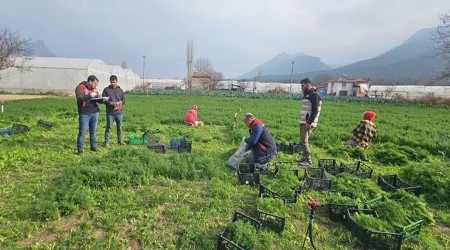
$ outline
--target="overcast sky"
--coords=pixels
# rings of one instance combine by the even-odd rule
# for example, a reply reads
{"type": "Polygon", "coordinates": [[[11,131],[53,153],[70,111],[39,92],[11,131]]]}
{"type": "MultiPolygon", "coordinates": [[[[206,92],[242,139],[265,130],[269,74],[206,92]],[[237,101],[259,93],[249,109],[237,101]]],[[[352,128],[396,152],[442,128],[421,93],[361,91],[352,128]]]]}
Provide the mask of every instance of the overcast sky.
{"type": "Polygon", "coordinates": [[[68,57],[100,59],[109,64],[120,64],[124,59],[135,73],[142,75],[143,67],[143,56],[146,56],[145,78],[184,78],[186,74],[186,48],[188,39],[192,39],[195,48],[194,59],[203,58],[209,59],[216,70],[223,73],[226,78],[233,78],[244,74],[281,53],[295,54],[300,52],[321,58],[322,62],[332,66],[346,64],[375,57],[400,44],[420,29],[435,27],[440,23],[439,14],[450,10],[450,0],[129,0],[125,1],[113,0],[0,0],[0,25],[19,31],[22,36],[33,40],[43,40],[51,52],[60,57],[68,57]]]}

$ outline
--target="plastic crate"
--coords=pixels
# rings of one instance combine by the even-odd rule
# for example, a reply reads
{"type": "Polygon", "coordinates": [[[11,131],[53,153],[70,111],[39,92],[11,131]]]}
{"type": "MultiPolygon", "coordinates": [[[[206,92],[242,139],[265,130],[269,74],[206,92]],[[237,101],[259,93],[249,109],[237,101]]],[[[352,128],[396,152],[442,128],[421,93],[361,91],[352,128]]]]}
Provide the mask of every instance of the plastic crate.
{"type": "MultiPolygon", "coordinates": [[[[397,233],[401,233],[403,236],[403,241],[405,241],[415,237],[415,236],[419,235],[421,229],[423,224],[424,220],[418,217],[414,216],[408,216],[408,218],[412,221],[414,221],[410,224],[402,227],[394,226],[394,229],[395,227],[397,233]]],[[[364,209],[371,209],[371,205],[378,202],[383,202],[388,200],[385,196],[381,196],[374,199],[368,201],[364,203],[364,209]]]]}
{"type": "Polygon", "coordinates": [[[149,130],[146,130],[143,135],[143,138],[147,138],[146,139],[149,145],[150,144],[156,144],[160,142],[159,138],[158,138],[152,134],[153,133],[149,130]]]}
{"type": "MultiPolygon", "coordinates": [[[[220,233],[218,239],[216,247],[217,250],[227,250],[234,249],[242,250],[246,249],[240,246],[236,243],[227,238],[227,231],[226,229],[220,233]]],[[[262,226],[261,222],[256,219],[244,214],[237,211],[235,211],[232,218],[231,222],[234,222],[238,220],[241,220],[249,223],[255,227],[257,234],[262,226]]]]}
{"type": "Polygon", "coordinates": [[[181,153],[186,152],[191,153],[192,149],[192,143],[191,141],[181,140],[178,146],[178,152],[181,153]]]}
{"type": "Polygon", "coordinates": [[[324,168],[327,172],[333,175],[335,175],[344,172],[344,167],[337,164],[335,159],[319,159],[318,163],[318,167],[320,168],[324,168]]]}
{"type": "Polygon", "coordinates": [[[29,131],[31,129],[27,126],[22,124],[13,124],[12,129],[13,132],[16,133],[21,133],[29,131]]]}
{"type": "Polygon", "coordinates": [[[260,174],[256,172],[255,173],[255,168],[254,164],[242,163],[240,163],[238,167],[238,179],[239,183],[244,184],[252,184],[252,185],[261,183],[260,182],[260,174]]]}
{"type": "Polygon", "coordinates": [[[347,213],[346,217],[345,222],[346,227],[363,243],[364,249],[396,250],[400,250],[403,240],[403,234],[399,233],[384,232],[374,231],[363,228],[359,225],[352,219],[352,215],[356,213],[363,213],[378,217],[377,213],[373,210],[369,209],[347,209],[347,213]]]}
{"type": "Polygon", "coordinates": [[[130,145],[144,145],[148,143],[147,138],[143,137],[144,136],[139,136],[135,134],[133,134],[129,136],[129,140],[128,141],[130,145]]]}
{"type": "Polygon", "coordinates": [[[297,198],[298,194],[302,193],[303,189],[304,182],[301,186],[294,188],[293,189],[293,195],[289,197],[278,194],[262,185],[259,186],[259,197],[269,196],[270,197],[282,199],[286,205],[297,203],[297,198]]]}
{"type": "MultiPolygon", "coordinates": [[[[358,206],[355,201],[354,204],[347,204],[331,203],[327,203],[327,209],[329,217],[330,220],[334,221],[338,221],[342,222],[345,221],[346,216],[346,212],[348,208],[358,209],[358,206]]],[[[355,200],[355,197],[354,193],[345,191],[330,190],[329,192],[331,192],[336,193],[334,192],[340,193],[341,196],[346,196],[352,199],[353,200],[355,200]]]]}
{"type": "MultiPolygon", "coordinates": [[[[278,233],[281,233],[284,229],[286,220],[284,216],[276,215],[267,212],[260,208],[257,208],[257,218],[261,223],[263,227],[266,227],[278,233]]],[[[269,197],[275,199],[279,199],[283,201],[284,206],[286,205],[285,200],[276,197],[272,197],[267,195],[261,195],[263,196],[259,198],[265,198],[269,197]]]]}
{"type": "Polygon", "coordinates": [[[421,186],[414,186],[404,181],[397,175],[379,175],[378,178],[377,184],[385,191],[394,192],[398,189],[402,189],[415,195],[415,196],[419,196],[421,192],[421,186]]]}
{"type": "Polygon", "coordinates": [[[52,129],[55,123],[53,123],[47,122],[41,119],[41,121],[40,119],[37,123],[37,125],[43,127],[47,129],[52,129]]]}
{"type": "Polygon", "coordinates": [[[277,150],[278,152],[282,152],[286,154],[294,154],[298,152],[300,148],[300,145],[298,143],[294,143],[292,142],[288,144],[280,143],[276,144],[277,146],[277,150]]]}
{"type": "Polygon", "coordinates": [[[13,130],[11,129],[2,128],[4,129],[0,129],[0,135],[5,135],[12,136],[13,134],[13,130]]]}
{"type": "Polygon", "coordinates": [[[371,167],[364,163],[360,161],[358,161],[354,163],[341,163],[341,167],[345,168],[345,170],[344,171],[348,173],[363,179],[366,178],[371,178],[372,176],[373,170],[371,167]]]}
{"type": "Polygon", "coordinates": [[[164,143],[156,143],[152,144],[148,144],[147,147],[149,150],[159,153],[166,153],[166,144],[164,143]]]}
{"type": "Polygon", "coordinates": [[[169,141],[170,145],[170,148],[173,149],[178,149],[178,148],[180,141],[176,139],[171,138],[169,141]]]}
{"type": "Polygon", "coordinates": [[[321,168],[314,168],[306,167],[304,177],[305,175],[305,181],[308,186],[315,190],[330,190],[331,188],[331,180],[326,176],[326,172],[325,169],[321,168]]]}

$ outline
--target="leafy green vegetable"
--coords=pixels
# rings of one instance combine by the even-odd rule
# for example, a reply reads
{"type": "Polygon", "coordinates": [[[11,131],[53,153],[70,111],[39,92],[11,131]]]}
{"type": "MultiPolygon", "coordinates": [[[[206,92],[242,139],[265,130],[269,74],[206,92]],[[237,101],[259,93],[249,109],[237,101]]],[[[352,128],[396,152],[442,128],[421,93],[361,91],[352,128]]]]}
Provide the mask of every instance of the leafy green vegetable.
{"type": "Polygon", "coordinates": [[[228,224],[226,230],[226,238],[236,243],[240,246],[246,249],[250,249],[254,245],[257,240],[257,232],[255,228],[250,223],[242,221],[243,220],[238,220],[228,224]]]}
{"type": "Polygon", "coordinates": [[[388,223],[384,221],[374,217],[372,215],[368,215],[363,213],[355,213],[352,217],[352,218],[355,222],[357,224],[361,227],[372,231],[389,232],[394,232],[394,228],[388,223]]]}
{"type": "Polygon", "coordinates": [[[269,197],[265,197],[257,200],[257,205],[258,209],[268,213],[282,217],[286,216],[285,215],[286,207],[283,200],[281,199],[269,197]]]}

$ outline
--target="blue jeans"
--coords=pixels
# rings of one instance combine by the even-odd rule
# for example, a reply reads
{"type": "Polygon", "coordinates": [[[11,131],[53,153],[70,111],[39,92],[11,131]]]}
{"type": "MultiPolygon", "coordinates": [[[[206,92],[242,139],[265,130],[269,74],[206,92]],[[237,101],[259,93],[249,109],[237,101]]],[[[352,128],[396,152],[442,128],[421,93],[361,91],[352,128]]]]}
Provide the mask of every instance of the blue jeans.
{"type": "Polygon", "coordinates": [[[88,127],[89,127],[90,143],[90,147],[95,149],[96,145],[96,129],[98,121],[98,113],[96,113],[91,115],[83,114],[79,114],[79,129],[77,141],[77,148],[78,152],[82,152],[83,150],[84,138],[88,127]]]}
{"type": "Polygon", "coordinates": [[[255,157],[253,153],[249,154],[246,159],[247,163],[252,164],[256,163],[263,164],[267,163],[274,159],[276,157],[277,153],[275,151],[274,153],[270,153],[256,158],[255,157]]]}
{"type": "Polygon", "coordinates": [[[105,134],[105,143],[109,143],[110,139],[110,131],[114,122],[116,123],[117,131],[117,136],[118,142],[122,142],[122,130],[123,114],[119,114],[115,115],[107,114],[106,117],[106,121],[107,121],[106,125],[105,134]]]}

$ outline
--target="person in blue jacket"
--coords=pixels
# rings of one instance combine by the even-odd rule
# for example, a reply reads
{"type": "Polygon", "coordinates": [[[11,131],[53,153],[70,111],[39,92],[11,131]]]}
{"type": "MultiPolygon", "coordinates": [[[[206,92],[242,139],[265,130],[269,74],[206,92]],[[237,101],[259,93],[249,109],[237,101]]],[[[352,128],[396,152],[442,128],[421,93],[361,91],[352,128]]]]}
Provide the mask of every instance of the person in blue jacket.
{"type": "Polygon", "coordinates": [[[274,159],[276,157],[277,151],[276,143],[271,134],[267,128],[261,120],[257,119],[254,115],[250,113],[246,113],[244,117],[244,122],[249,129],[250,137],[243,138],[247,145],[245,151],[252,150],[252,154],[247,155],[246,161],[250,164],[254,164],[256,169],[260,173],[266,173],[270,170],[270,166],[267,163],[274,159]]]}

